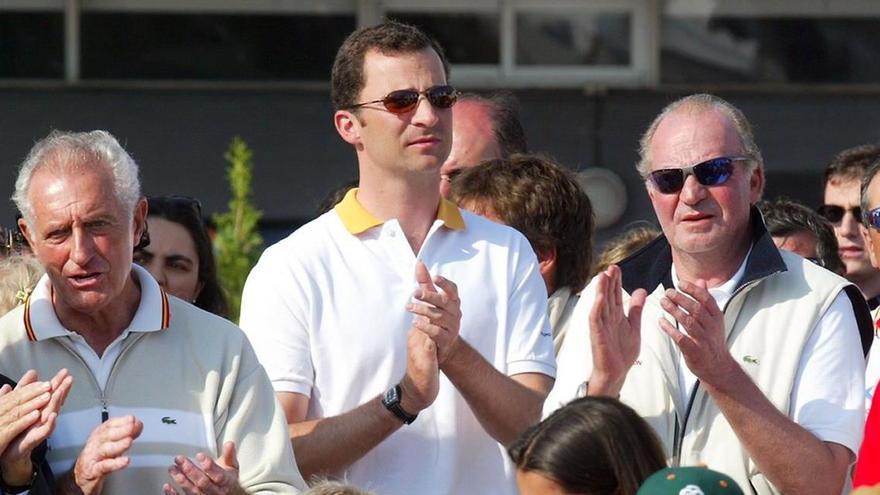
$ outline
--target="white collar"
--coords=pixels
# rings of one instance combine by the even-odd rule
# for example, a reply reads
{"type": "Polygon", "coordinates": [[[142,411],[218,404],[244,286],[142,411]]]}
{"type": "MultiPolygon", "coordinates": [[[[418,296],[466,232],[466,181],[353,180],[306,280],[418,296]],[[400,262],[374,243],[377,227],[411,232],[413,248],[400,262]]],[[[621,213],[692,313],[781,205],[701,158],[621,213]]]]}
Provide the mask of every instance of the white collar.
{"type": "MultiPolygon", "coordinates": [[[[167,295],[152,276],[144,268],[132,263],[132,276],[136,277],[140,284],[141,292],[139,304],[134,316],[125,332],[152,332],[166,329],[170,324],[170,308],[167,295]]],[[[67,336],[72,333],[62,325],[55,312],[52,300],[52,287],[48,275],[44,274],[26,301],[23,314],[24,324],[29,340],[34,341],[40,341],[53,338],[67,336]]]]}

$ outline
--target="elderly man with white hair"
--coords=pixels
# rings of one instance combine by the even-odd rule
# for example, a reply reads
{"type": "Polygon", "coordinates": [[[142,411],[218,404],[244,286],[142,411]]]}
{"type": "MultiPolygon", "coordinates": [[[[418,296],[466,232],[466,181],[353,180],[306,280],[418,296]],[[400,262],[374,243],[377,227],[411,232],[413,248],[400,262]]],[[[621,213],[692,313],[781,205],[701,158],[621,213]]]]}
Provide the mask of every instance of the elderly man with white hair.
{"type": "Polygon", "coordinates": [[[49,442],[48,460],[59,479],[60,493],[103,493],[297,493],[305,485],[295,465],[284,419],[269,382],[244,334],[235,325],[166,294],[149,273],[132,263],[133,247],[146,228],[147,202],[141,197],[137,165],[109,132],[95,131],[84,133],[54,132],[34,146],[20,169],[13,199],[23,215],[20,227],[46,273],[24,305],[0,319],[0,360],[3,372],[14,377],[33,367],[41,376],[49,376],[66,367],[77,384],[67,398],[49,442]]]}

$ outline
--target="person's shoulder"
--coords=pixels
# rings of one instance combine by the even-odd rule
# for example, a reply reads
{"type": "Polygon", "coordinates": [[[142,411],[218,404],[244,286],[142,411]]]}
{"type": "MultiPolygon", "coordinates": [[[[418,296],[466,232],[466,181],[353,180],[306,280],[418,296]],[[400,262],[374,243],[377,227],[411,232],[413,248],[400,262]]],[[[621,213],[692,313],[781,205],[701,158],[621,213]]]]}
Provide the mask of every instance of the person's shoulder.
{"type": "Polygon", "coordinates": [[[197,337],[196,341],[203,341],[205,336],[210,336],[209,340],[214,342],[223,341],[227,343],[240,341],[246,338],[240,328],[231,321],[190,304],[169,294],[168,299],[170,309],[169,314],[169,328],[171,335],[183,336],[188,335],[193,335],[197,337]]]}
{"type": "Polygon", "coordinates": [[[815,263],[787,250],[780,249],[779,252],[786,266],[786,271],[779,273],[784,278],[802,280],[810,286],[822,285],[834,287],[840,287],[851,284],[847,279],[818,265],[815,263]]]}
{"type": "Polygon", "coordinates": [[[331,210],[301,226],[286,237],[266,248],[260,258],[260,262],[283,263],[298,260],[306,260],[312,257],[319,256],[326,251],[326,245],[340,234],[340,229],[344,229],[335,211],[331,210]]]}
{"type": "Polygon", "coordinates": [[[0,350],[6,346],[26,339],[26,329],[24,323],[24,305],[18,305],[0,318],[0,350]]]}
{"type": "Polygon", "coordinates": [[[463,209],[460,209],[466,228],[462,230],[463,235],[473,239],[485,241],[491,244],[514,245],[529,244],[523,234],[510,226],[493,221],[463,209]]]}

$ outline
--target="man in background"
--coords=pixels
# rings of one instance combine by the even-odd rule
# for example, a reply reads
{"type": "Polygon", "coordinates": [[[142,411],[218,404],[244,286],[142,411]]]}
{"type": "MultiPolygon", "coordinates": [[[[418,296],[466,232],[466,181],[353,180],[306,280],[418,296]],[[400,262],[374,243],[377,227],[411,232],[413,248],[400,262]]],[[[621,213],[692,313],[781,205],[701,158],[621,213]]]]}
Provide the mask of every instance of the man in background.
{"type": "Polygon", "coordinates": [[[833,225],[837,238],[840,257],[846,267],[846,278],[858,286],[867,300],[869,308],[873,311],[880,305],[880,271],[872,265],[859,227],[861,223],[860,188],[863,175],[869,166],[880,157],[880,147],[872,144],[866,144],[844,150],[835,156],[825,170],[824,179],[824,194],[823,205],[816,210],[833,225]]]}
{"type": "Polygon", "coordinates": [[[475,166],[484,161],[510,157],[513,153],[527,153],[527,144],[525,134],[519,119],[519,104],[514,94],[501,92],[484,97],[473,93],[466,93],[459,96],[458,101],[453,109],[453,138],[451,151],[441,168],[440,191],[444,198],[449,196],[451,180],[464,168],[475,166]]]}

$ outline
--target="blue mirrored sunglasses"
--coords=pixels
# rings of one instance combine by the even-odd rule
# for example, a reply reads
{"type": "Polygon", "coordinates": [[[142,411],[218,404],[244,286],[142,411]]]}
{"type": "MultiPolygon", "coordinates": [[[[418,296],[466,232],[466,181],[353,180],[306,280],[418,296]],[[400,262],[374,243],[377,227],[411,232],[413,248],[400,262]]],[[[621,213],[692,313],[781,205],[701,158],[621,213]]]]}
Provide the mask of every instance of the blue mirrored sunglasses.
{"type": "Polygon", "coordinates": [[[659,169],[652,172],[648,175],[648,179],[658,191],[664,194],[678,193],[683,187],[688,175],[694,175],[699,183],[704,186],[714,186],[724,184],[732,175],[734,162],[741,161],[748,161],[749,157],[717,157],[688,167],[659,169]]]}
{"type": "Polygon", "coordinates": [[[880,207],[864,212],[862,219],[865,226],[873,228],[876,230],[880,230],[880,207]]]}

